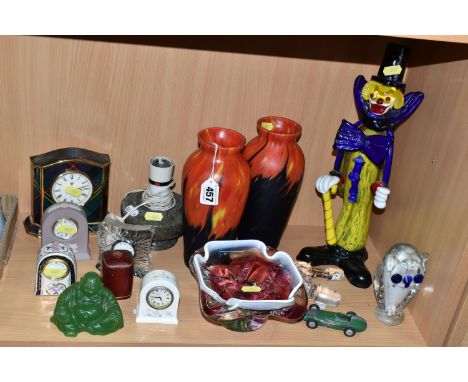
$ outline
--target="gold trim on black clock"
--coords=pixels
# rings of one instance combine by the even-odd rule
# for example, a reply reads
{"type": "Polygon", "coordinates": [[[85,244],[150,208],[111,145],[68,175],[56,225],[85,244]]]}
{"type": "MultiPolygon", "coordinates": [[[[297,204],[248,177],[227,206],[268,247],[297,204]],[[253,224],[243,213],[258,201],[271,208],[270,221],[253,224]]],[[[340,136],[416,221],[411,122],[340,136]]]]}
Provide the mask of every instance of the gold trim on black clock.
{"type": "Polygon", "coordinates": [[[36,236],[40,236],[40,226],[43,213],[50,206],[59,202],[66,201],[82,206],[87,216],[89,232],[96,232],[99,223],[103,220],[107,213],[110,164],[109,155],[95,152],[85,149],[72,147],[52,151],[31,157],[32,180],[31,185],[31,214],[24,223],[27,232],[36,236]],[[81,178],[85,192],[75,185],[68,185],[68,195],[58,194],[56,189],[54,194],[54,187],[61,178],[65,178],[71,174],[78,174],[81,178]]]}

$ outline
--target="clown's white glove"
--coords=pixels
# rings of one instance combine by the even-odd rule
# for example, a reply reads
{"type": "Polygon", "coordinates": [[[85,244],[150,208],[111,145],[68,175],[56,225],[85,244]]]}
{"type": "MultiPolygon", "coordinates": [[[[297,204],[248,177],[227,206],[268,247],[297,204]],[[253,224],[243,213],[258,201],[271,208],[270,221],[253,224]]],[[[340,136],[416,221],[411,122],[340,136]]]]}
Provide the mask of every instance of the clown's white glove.
{"type": "Polygon", "coordinates": [[[318,192],[323,194],[327,192],[331,189],[331,187],[339,183],[340,179],[339,177],[332,175],[323,175],[318,178],[316,182],[316,188],[318,192]]]}
{"type": "Polygon", "coordinates": [[[389,188],[380,186],[376,188],[374,199],[374,206],[380,209],[384,209],[386,207],[386,203],[388,198],[389,193],[390,195],[390,190],[389,188]]]}

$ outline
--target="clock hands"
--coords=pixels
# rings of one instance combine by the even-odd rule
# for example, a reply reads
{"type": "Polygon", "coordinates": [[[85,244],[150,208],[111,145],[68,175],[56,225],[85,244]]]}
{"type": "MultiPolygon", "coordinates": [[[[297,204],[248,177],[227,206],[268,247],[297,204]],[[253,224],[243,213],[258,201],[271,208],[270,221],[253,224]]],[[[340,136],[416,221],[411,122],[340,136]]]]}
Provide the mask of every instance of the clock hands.
{"type": "Polygon", "coordinates": [[[159,299],[162,304],[163,302],[163,301],[161,297],[159,296],[154,296],[152,297],[156,300],[157,299],[159,299]]]}

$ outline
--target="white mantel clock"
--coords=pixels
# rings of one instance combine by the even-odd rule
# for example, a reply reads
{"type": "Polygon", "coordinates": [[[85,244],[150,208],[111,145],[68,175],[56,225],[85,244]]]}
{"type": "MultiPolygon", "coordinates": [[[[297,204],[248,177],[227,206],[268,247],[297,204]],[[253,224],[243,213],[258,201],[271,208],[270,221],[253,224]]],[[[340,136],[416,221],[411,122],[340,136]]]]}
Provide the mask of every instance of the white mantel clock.
{"type": "Polygon", "coordinates": [[[176,277],[170,272],[163,270],[153,270],[145,275],[142,280],[139,303],[136,309],[136,323],[143,323],[179,324],[177,316],[180,294],[178,289],[176,277]]]}

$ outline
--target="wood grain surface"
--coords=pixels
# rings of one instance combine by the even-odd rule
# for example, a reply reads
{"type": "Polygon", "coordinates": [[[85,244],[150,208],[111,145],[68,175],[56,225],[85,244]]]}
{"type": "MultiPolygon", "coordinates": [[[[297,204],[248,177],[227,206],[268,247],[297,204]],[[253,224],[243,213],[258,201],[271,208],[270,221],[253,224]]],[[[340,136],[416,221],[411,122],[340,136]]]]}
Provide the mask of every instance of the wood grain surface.
{"type": "Polygon", "coordinates": [[[342,118],[357,119],[351,95],[354,78],[360,73],[370,76],[376,68],[369,65],[195,50],[39,37],[0,37],[0,127],[0,140],[7,143],[0,152],[1,192],[18,194],[21,216],[30,214],[31,181],[29,157],[61,147],[76,146],[110,154],[112,163],[110,181],[110,210],[118,213],[121,199],[127,191],[147,186],[147,162],[153,155],[164,155],[175,159],[176,190],[180,190],[181,169],[185,160],[197,147],[196,133],[202,128],[220,126],[238,130],[251,140],[256,134],[256,120],[263,116],[276,115],[292,118],[302,125],[303,133],[299,143],[306,155],[306,170],[302,189],[290,220],[290,224],[323,225],[322,211],[314,187],[316,177],[329,171],[333,167],[332,143],[342,118]]]}
{"type": "MultiPolygon", "coordinates": [[[[49,321],[55,306],[57,297],[33,296],[36,255],[40,245],[39,240],[20,231],[17,236],[13,249],[14,253],[5,272],[4,279],[0,283],[0,345],[37,346],[55,345],[60,346],[110,346],[114,345],[127,346],[294,346],[424,346],[425,343],[412,317],[408,314],[403,324],[397,327],[386,326],[376,319],[373,312],[376,305],[372,289],[363,290],[354,287],[345,280],[333,282],[322,281],[342,294],[342,302],[338,308],[330,308],[330,310],[346,312],[352,310],[366,319],[369,329],[350,338],[344,336],[343,332],[321,327],[314,330],[308,329],[304,322],[290,324],[269,320],[264,327],[255,332],[245,333],[236,333],[210,323],[202,317],[198,303],[199,294],[196,280],[185,266],[183,261],[182,240],[172,249],[161,252],[153,252],[153,261],[155,269],[167,269],[177,276],[181,296],[178,325],[136,324],[133,311],[137,306],[140,284],[140,280],[136,277],[132,298],[118,301],[124,313],[125,328],[108,336],[92,336],[86,333],[81,333],[75,338],[67,338],[49,321]]],[[[294,256],[304,246],[322,244],[323,234],[323,227],[293,226],[288,228],[281,249],[294,256]]],[[[77,266],[79,278],[88,271],[96,271],[95,266],[98,254],[96,236],[90,236],[92,260],[78,262],[77,266]]],[[[369,266],[374,269],[379,259],[374,247],[371,242],[368,248],[370,252],[369,266]]]]}
{"type": "Polygon", "coordinates": [[[468,346],[468,285],[467,285],[460,303],[458,305],[457,310],[448,335],[444,344],[448,346],[468,346]]]}
{"type": "Polygon", "coordinates": [[[428,344],[440,346],[447,341],[448,330],[454,319],[467,282],[468,258],[468,227],[466,220],[468,213],[468,200],[466,194],[468,175],[466,168],[468,161],[468,116],[466,106],[468,95],[468,60],[411,68],[406,79],[408,91],[418,90],[425,93],[425,98],[419,111],[396,131],[394,161],[390,183],[391,193],[385,212],[373,217],[370,233],[379,252],[384,254],[389,247],[397,242],[409,242],[421,251],[429,254],[428,270],[421,295],[411,304],[410,308],[419,327],[428,344]]]}
{"type": "Polygon", "coordinates": [[[467,44],[468,42],[468,35],[400,35],[399,37],[415,39],[419,39],[433,41],[439,41],[455,43],[462,43],[467,44]]]}
{"type": "MultiPolygon", "coordinates": [[[[132,43],[41,37],[0,36],[0,192],[18,196],[20,224],[31,211],[31,179],[29,157],[62,147],[76,146],[110,154],[112,163],[110,181],[110,211],[118,213],[121,199],[128,190],[147,187],[147,161],[154,155],[166,155],[176,160],[176,191],[180,191],[180,177],[185,158],[197,148],[196,135],[201,128],[216,126],[234,128],[250,139],[256,135],[256,119],[269,115],[278,115],[294,119],[304,127],[299,143],[305,153],[306,167],[303,185],[290,221],[291,226],[323,226],[322,203],[313,186],[317,177],[328,172],[333,166],[332,143],[342,118],[353,121],[357,119],[352,97],[353,81],[357,74],[375,75],[378,67],[375,50],[384,51],[387,38],[357,37],[343,39],[327,37],[299,38],[291,47],[292,53],[277,56],[274,36],[267,41],[269,48],[255,55],[255,50],[223,51],[199,47],[193,50],[188,39],[182,46],[160,46],[156,43],[132,43]]],[[[414,67],[407,69],[407,90],[422,90],[427,96],[419,111],[396,132],[395,162],[390,184],[392,192],[386,211],[372,218],[370,236],[374,263],[393,243],[405,241],[430,254],[429,269],[424,288],[410,306],[412,313],[402,327],[375,327],[377,335],[357,336],[353,344],[386,345],[422,344],[439,345],[447,343],[450,330],[458,322],[457,308],[466,284],[468,229],[464,218],[468,211],[464,189],[468,184],[468,173],[464,168],[468,155],[466,143],[468,131],[466,110],[468,45],[405,39],[412,47],[414,67]]],[[[61,343],[62,337],[47,330],[38,337],[34,335],[50,325],[44,316],[51,314],[52,302],[28,298],[25,290],[14,294],[20,283],[34,282],[34,265],[38,243],[20,228],[6,279],[0,284],[1,338],[8,343],[61,343]],[[6,307],[17,310],[25,320],[17,322],[16,315],[4,315],[6,307]],[[34,326],[21,334],[24,321],[31,321],[34,326]]],[[[287,343],[290,334],[283,324],[272,322],[260,332],[246,336],[228,333],[201,320],[190,321],[190,317],[198,313],[195,295],[188,294],[181,309],[182,324],[177,328],[128,329],[129,336],[118,333],[108,341],[119,343],[165,343],[196,344],[195,333],[200,329],[206,343],[234,344],[241,340],[249,344],[269,344],[268,336],[279,329],[277,343],[287,343]]],[[[279,246],[296,251],[313,239],[316,244],[324,244],[324,235],[308,236],[307,230],[292,230],[279,246]]],[[[342,344],[341,334],[326,330],[315,343],[298,330],[289,344],[342,344]]],[[[350,288],[345,297],[357,309],[365,306],[370,317],[374,301],[367,290],[360,298],[361,291],[350,288]]],[[[170,255],[182,251],[178,248],[155,256],[164,267],[179,269],[170,255]]],[[[181,278],[182,288],[188,293],[196,288],[193,278],[181,278]]],[[[106,343],[107,339],[97,339],[84,335],[72,343],[106,343]]],[[[135,302],[122,302],[128,318],[135,302]]],[[[334,216],[338,216],[340,202],[337,197],[333,202],[334,216]]],[[[254,46],[258,48],[266,41],[256,37],[254,46]]],[[[291,40],[281,38],[282,48],[291,40]]],[[[238,38],[233,47],[242,45],[238,38]]]]}

